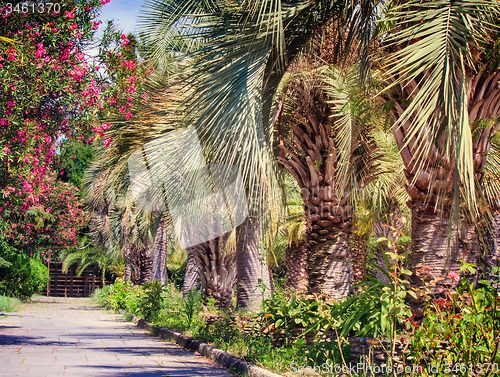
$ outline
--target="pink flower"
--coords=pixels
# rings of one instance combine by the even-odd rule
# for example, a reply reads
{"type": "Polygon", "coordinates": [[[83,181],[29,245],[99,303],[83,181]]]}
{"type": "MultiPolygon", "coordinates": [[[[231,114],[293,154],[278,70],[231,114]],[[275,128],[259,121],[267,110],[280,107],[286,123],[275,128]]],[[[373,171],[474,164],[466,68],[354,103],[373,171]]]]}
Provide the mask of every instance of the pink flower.
{"type": "Polygon", "coordinates": [[[64,12],[65,14],[65,18],[67,19],[71,19],[75,17],[75,14],[71,12],[66,11],[64,12]]]}
{"type": "Polygon", "coordinates": [[[132,115],[131,111],[127,111],[129,112],[126,114],[126,120],[129,120],[132,116],[132,115]]]}
{"type": "Polygon", "coordinates": [[[455,281],[458,282],[460,281],[460,275],[457,273],[453,271],[449,271],[451,272],[448,272],[448,277],[449,277],[455,281]]]}
{"type": "Polygon", "coordinates": [[[98,21],[94,21],[93,24],[93,30],[94,30],[98,29],[99,25],[103,22],[99,20],[98,21]]]}
{"type": "Polygon", "coordinates": [[[42,60],[46,63],[50,62],[50,57],[48,56],[44,56],[46,57],[42,60]]]}
{"type": "Polygon", "coordinates": [[[79,27],[75,24],[71,24],[73,25],[70,25],[68,29],[71,30],[75,30],[79,27]]]}
{"type": "Polygon", "coordinates": [[[110,2],[110,0],[102,0],[101,3],[103,5],[104,5],[110,2]]]}
{"type": "Polygon", "coordinates": [[[102,125],[102,130],[106,130],[109,129],[110,125],[110,123],[107,123],[102,125]]]}

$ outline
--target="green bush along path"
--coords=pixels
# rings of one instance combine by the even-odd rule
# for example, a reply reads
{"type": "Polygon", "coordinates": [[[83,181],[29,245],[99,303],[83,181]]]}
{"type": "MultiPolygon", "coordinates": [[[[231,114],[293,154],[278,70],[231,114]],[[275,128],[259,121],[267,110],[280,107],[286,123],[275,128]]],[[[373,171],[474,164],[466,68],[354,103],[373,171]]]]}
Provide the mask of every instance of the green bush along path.
{"type": "Polygon", "coordinates": [[[167,376],[172,377],[191,376],[216,376],[225,377],[231,374],[203,357],[185,350],[173,343],[168,343],[147,334],[142,330],[120,318],[115,314],[102,310],[89,299],[74,298],[36,297],[33,302],[22,306],[19,311],[0,318],[0,377],[29,376],[111,376],[115,377],[122,376],[167,376]]]}

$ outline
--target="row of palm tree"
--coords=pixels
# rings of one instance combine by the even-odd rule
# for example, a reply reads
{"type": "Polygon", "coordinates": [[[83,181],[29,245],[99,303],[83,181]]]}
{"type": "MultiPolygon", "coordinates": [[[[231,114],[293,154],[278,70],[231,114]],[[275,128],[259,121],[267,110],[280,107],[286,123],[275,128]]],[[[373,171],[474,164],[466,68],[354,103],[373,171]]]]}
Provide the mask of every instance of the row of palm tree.
{"type": "MultiPolygon", "coordinates": [[[[265,183],[274,182],[277,170],[273,163],[274,154],[263,159],[259,154],[270,149],[275,120],[281,117],[282,101],[274,96],[285,73],[299,53],[304,50],[320,28],[327,26],[336,33],[331,45],[336,54],[339,71],[331,82],[314,83],[292,82],[285,95],[301,112],[291,124],[291,138],[280,145],[283,152],[277,159],[295,177],[301,188],[307,188],[309,197],[304,198],[308,223],[305,252],[311,253],[309,271],[314,281],[311,286],[333,294],[328,282],[322,282],[333,264],[327,256],[333,253],[322,247],[330,235],[335,240],[333,221],[340,220],[329,212],[336,199],[346,213],[348,180],[354,178],[357,188],[365,186],[353,172],[360,174],[359,164],[362,159],[355,155],[356,148],[374,151],[353,141],[349,107],[353,96],[335,86],[350,79],[361,83],[361,92],[371,78],[369,70],[381,72],[384,89],[380,96],[394,117],[393,133],[404,164],[412,213],[413,271],[423,262],[435,268],[436,277],[446,277],[445,270],[458,268],[458,259],[474,255],[460,253],[464,248],[471,249],[474,236],[470,226],[458,226],[459,219],[472,224],[478,217],[483,171],[491,138],[495,134],[498,115],[498,49],[495,45],[500,5],[496,1],[412,1],[324,1],[280,2],[266,1],[233,3],[184,1],[176,3],[149,1],[144,26],[148,34],[163,39],[170,31],[185,27],[184,37],[203,39],[202,47],[188,55],[195,61],[185,82],[196,88],[186,102],[191,106],[186,121],[192,122],[204,138],[203,144],[214,148],[211,155],[217,161],[232,161],[247,166],[271,162],[271,169],[262,168],[258,173],[267,172],[265,183]],[[335,175],[333,165],[336,149],[341,160],[339,196],[334,197],[331,181],[335,175]],[[270,135],[261,139],[247,138],[243,149],[229,135],[248,135],[250,130],[256,135],[270,135]],[[308,86],[319,93],[326,88],[338,92],[328,93],[330,104],[327,110],[321,102],[329,102],[312,94],[308,86]],[[345,63],[359,62],[357,75],[345,63]],[[336,108],[342,114],[337,121],[330,119],[336,108]],[[449,220],[452,215],[455,221],[449,238],[449,220]],[[328,138],[334,131],[340,134],[329,143],[328,138]],[[476,135],[475,123],[482,127],[481,135],[476,135]],[[309,97],[314,98],[312,106],[306,104],[309,97]],[[160,24],[164,34],[157,33],[160,24]],[[483,125],[488,118],[492,124],[483,125]],[[247,97],[254,94],[252,103],[247,97]],[[272,115],[273,102],[276,113],[272,115]]],[[[366,143],[370,125],[364,122],[355,136],[366,143]]],[[[246,169],[245,179],[249,185],[257,180],[251,169],[246,169]]],[[[351,226],[347,218],[340,221],[344,228],[351,226]]],[[[340,249],[347,249],[347,239],[338,244],[340,249]]],[[[367,172],[362,179],[370,179],[367,172]]],[[[340,250],[338,255],[347,256],[340,250]]]]}
{"type": "MultiPolygon", "coordinates": [[[[109,230],[124,253],[128,242],[148,251],[158,234],[158,215],[137,207],[133,197],[117,210],[117,204],[127,192],[127,158],[150,142],[178,129],[195,127],[206,163],[239,168],[243,179],[250,217],[237,230],[235,249],[226,248],[228,234],[190,250],[192,270],[198,273],[207,293],[216,296],[222,307],[230,301],[235,279],[239,306],[246,307],[259,301],[258,284],[270,285],[263,244],[265,232],[278,230],[277,224],[284,215],[282,188],[284,170],[293,176],[301,192],[304,211],[303,238],[291,229],[287,260],[291,285],[301,291],[318,292],[342,298],[350,287],[340,283],[352,280],[352,240],[363,246],[371,225],[381,218],[392,218],[405,196],[401,185],[387,180],[405,175],[411,215],[412,254],[411,267],[415,273],[422,263],[434,268],[434,279],[444,277],[444,283],[450,283],[445,271],[458,269],[460,257],[475,262],[479,248],[474,226],[481,217],[479,207],[498,214],[498,161],[494,137],[498,131],[500,107],[498,33],[500,6],[499,0],[326,1],[236,1],[148,0],[143,14],[142,31],[148,43],[147,57],[158,66],[149,90],[150,100],[147,105],[137,104],[137,117],[127,122],[113,120],[113,148],[102,149],[90,175],[94,187],[101,173],[105,184],[97,197],[106,198],[93,208],[108,208],[109,230]],[[391,168],[383,145],[397,146],[402,163],[391,168]],[[394,142],[380,130],[391,128],[394,142]],[[171,59],[173,46],[185,46],[171,59]],[[318,51],[325,61],[310,56],[318,51]]],[[[176,193],[175,181],[167,181],[150,191],[152,202],[164,201],[165,193],[176,193]]],[[[168,211],[161,215],[164,227],[173,226],[168,211]]],[[[205,187],[187,186],[188,196],[205,187]]],[[[354,257],[364,259],[362,246],[354,257]]],[[[212,190],[222,189],[215,182],[212,190]]]]}

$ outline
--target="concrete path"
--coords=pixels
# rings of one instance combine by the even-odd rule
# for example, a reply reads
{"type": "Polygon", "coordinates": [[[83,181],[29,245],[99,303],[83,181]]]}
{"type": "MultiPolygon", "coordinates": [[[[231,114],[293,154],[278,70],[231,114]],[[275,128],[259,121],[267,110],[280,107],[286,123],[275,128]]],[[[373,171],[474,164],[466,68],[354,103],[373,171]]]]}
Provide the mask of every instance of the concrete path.
{"type": "Polygon", "coordinates": [[[199,376],[230,377],[230,373],[203,357],[185,350],[174,343],[170,343],[147,334],[133,324],[126,321],[116,314],[102,310],[89,299],[38,297],[35,302],[23,305],[20,311],[0,318],[0,377],[27,376],[39,377],[66,376],[120,376],[140,377],[161,376],[170,377],[199,376]]]}

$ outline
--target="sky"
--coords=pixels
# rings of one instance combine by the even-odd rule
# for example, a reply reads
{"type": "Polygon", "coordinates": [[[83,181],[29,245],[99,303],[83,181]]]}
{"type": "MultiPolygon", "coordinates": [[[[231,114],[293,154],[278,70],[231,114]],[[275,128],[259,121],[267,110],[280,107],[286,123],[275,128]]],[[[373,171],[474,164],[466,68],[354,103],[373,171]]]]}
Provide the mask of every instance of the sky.
{"type": "MultiPolygon", "coordinates": [[[[116,20],[117,27],[122,30],[125,34],[136,31],[136,23],[143,4],[145,0],[111,0],[109,3],[103,6],[100,16],[98,18],[105,24],[106,21],[111,20],[116,20]]],[[[103,30],[103,24],[99,29],[103,30]]]]}

